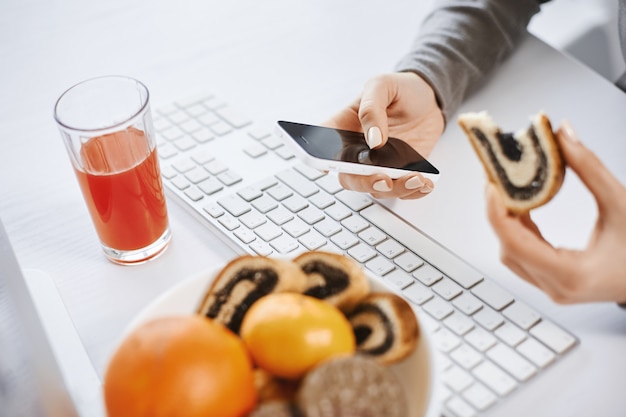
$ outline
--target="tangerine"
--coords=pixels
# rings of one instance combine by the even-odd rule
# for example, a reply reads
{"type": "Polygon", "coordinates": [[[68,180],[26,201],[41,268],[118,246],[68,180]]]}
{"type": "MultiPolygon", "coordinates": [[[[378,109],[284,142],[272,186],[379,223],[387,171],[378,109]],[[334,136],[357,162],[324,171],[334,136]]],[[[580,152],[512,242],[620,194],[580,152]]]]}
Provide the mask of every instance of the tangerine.
{"type": "Polygon", "coordinates": [[[354,353],[356,342],[351,325],[342,312],[334,306],[316,298],[297,293],[272,293],[257,300],[249,309],[243,319],[240,333],[255,363],[273,375],[289,379],[296,379],[321,362],[333,356],[354,353]]]}
{"type": "Polygon", "coordinates": [[[224,326],[198,315],[157,318],[139,326],[127,336],[111,358],[104,379],[104,396],[108,417],[141,417],[145,416],[196,417],[204,416],[221,417],[242,417],[255,407],[257,399],[251,360],[242,341],[224,326]]]}

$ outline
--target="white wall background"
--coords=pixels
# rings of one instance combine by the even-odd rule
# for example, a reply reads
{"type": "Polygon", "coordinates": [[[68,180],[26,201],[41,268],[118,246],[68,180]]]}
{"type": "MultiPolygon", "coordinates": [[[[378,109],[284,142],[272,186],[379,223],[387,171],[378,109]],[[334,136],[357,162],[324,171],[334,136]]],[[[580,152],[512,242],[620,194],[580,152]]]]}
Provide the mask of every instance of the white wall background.
{"type": "Polygon", "coordinates": [[[603,76],[612,81],[618,78],[626,69],[620,48],[617,25],[617,0],[554,0],[542,6],[542,12],[532,20],[529,29],[532,33],[552,46],[565,52],[579,60],[603,76]]]}

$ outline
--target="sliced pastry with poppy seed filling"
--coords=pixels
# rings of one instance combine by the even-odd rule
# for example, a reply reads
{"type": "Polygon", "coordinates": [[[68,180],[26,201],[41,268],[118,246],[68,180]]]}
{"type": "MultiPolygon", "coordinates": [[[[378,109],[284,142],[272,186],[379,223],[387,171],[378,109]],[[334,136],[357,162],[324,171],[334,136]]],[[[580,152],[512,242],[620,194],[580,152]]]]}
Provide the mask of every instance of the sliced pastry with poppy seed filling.
{"type": "Polygon", "coordinates": [[[275,292],[303,292],[307,283],[307,277],[298,266],[288,261],[264,257],[246,255],[234,259],[222,269],[212,283],[196,313],[203,315],[223,324],[235,333],[239,334],[241,323],[245,314],[253,303],[263,296],[275,292]]]}
{"type": "Polygon", "coordinates": [[[355,334],[357,346],[357,352],[374,358],[385,365],[397,362],[407,357],[413,352],[419,338],[419,327],[414,311],[406,301],[396,294],[384,292],[373,292],[359,302],[351,313],[347,315],[355,334]]]}
{"type": "Polygon", "coordinates": [[[320,251],[304,252],[293,260],[308,277],[306,288],[302,293],[325,301],[345,312],[351,311],[358,302],[369,293],[370,288],[368,279],[361,267],[349,258],[333,253],[320,251]]]}
{"type": "Polygon", "coordinates": [[[502,132],[486,111],[475,113],[467,113],[459,115],[458,122],[464,131],[483,165],[490,179],[503,195],[505,205],[511,213],[525,213],[548,202],[558,191],[562,185],[565,173],[565,165],[558,142],[554,134],[549,118],[542,112],[532,117],[530,126],[513,134],[502,132]]]}

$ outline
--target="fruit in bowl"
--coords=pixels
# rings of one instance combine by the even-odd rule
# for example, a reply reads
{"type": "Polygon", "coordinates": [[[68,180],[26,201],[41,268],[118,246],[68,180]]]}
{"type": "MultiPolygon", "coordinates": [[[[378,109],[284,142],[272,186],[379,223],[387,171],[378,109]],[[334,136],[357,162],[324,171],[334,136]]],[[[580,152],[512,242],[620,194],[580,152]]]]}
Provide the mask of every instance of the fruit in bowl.
{"type": "Polygon", "coordinates": [[[241,339],[223,326],[199,315],[177,315],[157,318],[146,322],[133,329],[125,338],[110,360],[104,379],[104,396],[108,417],[168,416],[173,417],[243,417],[256,406],[257,396],[251,360],[241,339]]]}
{"type": "Polygon", "coordinates": [[[274,293],[262,297],[251,306],[244,317],[241,328],[241,336],[255,363],[261,368],[276,376],[289,379],[297,379],[321,362],[334,356],[354,354],[355,348],[355,337],[349,322],[343,313],[336,307],[316,298],[297,293],[274,293]]]}

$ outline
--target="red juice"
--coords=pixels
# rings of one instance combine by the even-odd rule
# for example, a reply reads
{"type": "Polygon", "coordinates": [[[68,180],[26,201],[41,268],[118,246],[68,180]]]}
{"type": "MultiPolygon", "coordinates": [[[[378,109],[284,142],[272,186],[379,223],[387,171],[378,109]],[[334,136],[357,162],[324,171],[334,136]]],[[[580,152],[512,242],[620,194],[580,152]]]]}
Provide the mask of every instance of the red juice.
{"type": "Polygon", "coordinates": [[[143,131],[131,128],[122,131],[93,138],[82,146],[83,171],[74,169],[101,242],[112,249],[128,251],[144,248],[157,240],[165,231],[168,225],[166,203],[161,181],[156,149],[150,149],[143,131]]]}

